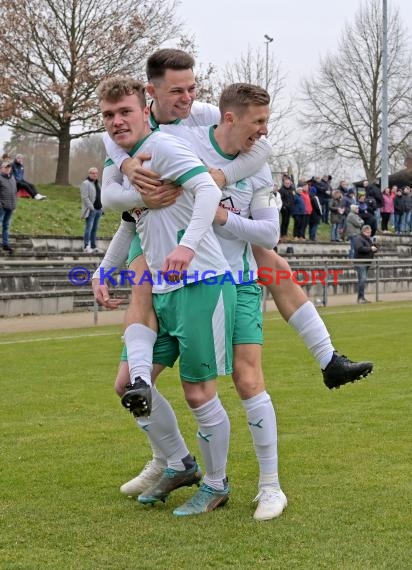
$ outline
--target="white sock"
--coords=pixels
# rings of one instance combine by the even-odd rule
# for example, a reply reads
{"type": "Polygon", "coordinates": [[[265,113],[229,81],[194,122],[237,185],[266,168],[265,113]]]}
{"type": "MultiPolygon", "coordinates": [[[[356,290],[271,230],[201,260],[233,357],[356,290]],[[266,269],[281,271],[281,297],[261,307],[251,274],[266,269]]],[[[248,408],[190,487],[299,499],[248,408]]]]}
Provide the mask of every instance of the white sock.
{"type": "Polygon", "coordinates": [[[327,364],[331,361],[334,350],[327,328],[313,304],[308,300],[293,313],[288,322],[298,333],[307,347],[319,364],[322,369],[326,368],[327,364]]]}
{"type": "Polygon", "coordinates": [[[138,418],[137,423],[141,429],[145,432],[157,454],[167,462],[167,466],[180,471],[187,469],[181,459],[188,457],[189,452],[187,447],[180,432],[175,414],[170,404],[162,394],[161,395],[153,385],[152,390],[152,411],[150,416],[138,418]]]}
{"type": "Polygon", "coordinates": [[[249,429],[251,433],[256,454],[259,465],[259,486],[264,484],[272,486],[279,487],[278,474],[277,432],[276,417],[274,408],[270,397],[268,393],[265,391],[257,395],[242,402],[246,412],[249,429]]]}
{"type": "Polygon", "coordinates": [[[131,381],[132,385],[136,377],[140,376],[147,384],[151,385],[151,375],[153,355],[153,347],[157,339],[157,335],[152,329],[141,324],[132,324],[127,327],[124,333],[124,339],[127,350],[127,356],[131,381]]]}
{"type": "Polygon", "coordinates": [[[203,481],[208,485],[215,489],[223,490],[226,477],[226,468],[229,445],[230,429],[230,424],[228,416],[217,394],[216,396],[198,408],[191,410],[198,424],[198,441],[204,462],[206,471],[203,481]]]}

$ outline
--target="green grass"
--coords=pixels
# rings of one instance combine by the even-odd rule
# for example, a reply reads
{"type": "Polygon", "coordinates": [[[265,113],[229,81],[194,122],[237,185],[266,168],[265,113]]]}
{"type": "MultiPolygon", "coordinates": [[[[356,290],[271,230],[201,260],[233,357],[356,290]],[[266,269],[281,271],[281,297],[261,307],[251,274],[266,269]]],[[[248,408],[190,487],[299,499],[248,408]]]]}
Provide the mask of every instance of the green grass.
{"type": "MultiPolygon", "coordinates": [[[[256,493],[257,468],[243,411],[229,378],[220,379],[220,394],[231,418],[232,434],[228,471],[233,493],[227,507],[197,518],[175,519],[170,512],[192,493],[188,488],[176,491],[165,505],[145,507],[120,495],[117,487],[136,473],[149,457],[147,442],[118,403],[112,388],[120,347],[118,327],[0,335],[1,391],[0,415],[2,426],[0,569],[12,570],[193,569],[327,569],[350,570],[383,569],[403,570],[410,567],[409,532],[411,525],[410,494],[410,341],[411,303],[321,309],[338,349],[357,359],[365,357],[375,360],[375,374],[365,381],[331,392],[324,387],[316,364],[291,329],[274,314],[267,315],[265,325],[264,367],[267,384],[277,409],[281,482],[290,504],[281,518],[265,523],[254,522],[252,500],[256,493]]],[[[190,448],[197,452],[194,423],[183,401],[176,372],[168,370],[159,381],[159,388],[171,400],[190,448]]]]}
{"type": "MultiPolygon", "coordinates": [[[[29,235],[82,236],[84,231],[84,220],[80,219],[81,207],[79,187],[69,186],[58,186],[51,184],[38,186],[39,191],[49,197],[47,201],[37,201],[29,199],[19,199],[17,208],[12,218],[11,233],[18,235],[29,235]]],[[[107,210],[101,220],[99,226],[98,237],[112,237],[119,224],[120,216],[118,212],[107,210]]],[[[320,224],[318,234],[318,241],[330,241],[330,225],[320,224]]],[[[289,230],[289,235],[292,236],[293,223],[292,219],[289,230]]]]}
{"type": "MultiPolygon", "coordinates": [[[[81,211],[80,188],[71,186],[39,185],[38,190],[47,196],[48,200],[37,201],[30,199],[18,199],[18,203],[11,222],[11,233],[17,235],[28,235],[82,236],[84,232],[84,220],[80,219],[81,211]]],[[[98,233],[98,237],[111,237],[115,232],[120,222],[120,213],[112,211],[107,211],[100,221],[98,233]]]]}

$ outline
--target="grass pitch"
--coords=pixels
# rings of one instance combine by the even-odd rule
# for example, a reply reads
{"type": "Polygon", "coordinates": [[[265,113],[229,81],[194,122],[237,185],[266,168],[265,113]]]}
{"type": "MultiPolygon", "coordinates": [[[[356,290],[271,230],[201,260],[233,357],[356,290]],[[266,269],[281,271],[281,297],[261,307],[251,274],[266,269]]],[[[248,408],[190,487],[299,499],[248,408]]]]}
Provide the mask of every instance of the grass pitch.
{"type": "MultiPolygon", "coordinates": [[[[375,373],[365,381],[330,392],[324,386],[316,363],[296,335],[276,314],[268,314],[265,320],[264,370],[268,387],[277,410],[279,437],[280,479],[290,505],[279,519],[263,523],[254,522],[252,501],[257,491],[257,467],[243,410],[229,378],[220,379],[220,395],[231,419],[232,435],[228,472],[233,494],[227,506],[207,515],[177,519],[171,514],[174,507],[184,502],[193,491],[185,488],[174,492],[166,504],[148,508],[121,496],[118,489],[123,482],[134,476],[149,458],[147,442],[117,400],[112,389],[121,342],[118,327],[0,335],[1,382],[0,569],[51,570],[195,569],[336,569],[341,570],[392,569],[410,568],[410,437],[411,303],[352,307],[326,308],[321,311],[338,349],[354,359],[368,358],[375,361],[375,373]]],[[[189,447],[199,456],[195,438],[195,426],[183,400],[176,370],[165,372],[157,385],[173,404],[189,447]]]]}

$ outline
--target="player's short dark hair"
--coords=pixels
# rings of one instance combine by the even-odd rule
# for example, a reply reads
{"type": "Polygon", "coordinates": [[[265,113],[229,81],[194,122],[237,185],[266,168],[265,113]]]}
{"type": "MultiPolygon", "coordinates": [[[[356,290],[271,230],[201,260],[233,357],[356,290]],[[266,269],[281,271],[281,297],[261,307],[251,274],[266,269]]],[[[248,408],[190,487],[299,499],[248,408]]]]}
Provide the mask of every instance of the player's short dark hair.
{"type": "Polygon", "coordinates": [[[104,79],[97,87],[97,91],[98,101],[107,100],[105,101],[115,102],[119,101],[122,97],[134,94],[136,95],[143,109],[146,105],[145,88],[144,84],[140,81],[127,76],[120,76],[120,75],[104,79]]]}
{"type": "Polygon", "coordinates": [[[230,111],[234,111],[241,115],[245,112],[250,105],[262,106],[270,104],[270,96],[266,90],[259,86],[246,83],[234,83],[224,88],[219,99],[219,108],[222,118],[225,112],[230,111]]]}
{"type": "Polygon", "coordinates": [[[177,70],[183,70],[194,69],[195,61],[192,55],[180,49],[165,48],[157,51],[148,58],[146,65],[146,72],[148,81],[155,79],[162,79],[168,69],[177,70]]]}

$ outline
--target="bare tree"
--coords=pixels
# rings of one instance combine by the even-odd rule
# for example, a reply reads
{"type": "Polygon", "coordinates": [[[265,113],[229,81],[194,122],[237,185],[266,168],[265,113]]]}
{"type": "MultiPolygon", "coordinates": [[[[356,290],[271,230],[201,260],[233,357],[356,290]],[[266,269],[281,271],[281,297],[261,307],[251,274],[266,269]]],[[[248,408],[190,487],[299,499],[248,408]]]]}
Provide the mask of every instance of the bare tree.
{"type": "Polygon", "coordinates": [[[291,104],[283,99],[284,83],[285,79],[281,72],[280,64],[275,64],[274,55],[269,53],[268,60],[266,67],[266,59],[259,48],[254,50],[249,46],[246,53],[241,54],[240,59],[232,63],[225,66],[220,84],[220,89],[229,84],[239,82],[246,82],[265,87],[271,96],[271,114],[269,124],[269,138],[272,144],[276,149],[274,160],[275,161],[286,154],[286,139],[283,120],[287,118],[291,111],[291,104]]]}
{"type": "Polygon", "coordinates": [[[74,185],[80,185],[87,175],[89,167],[98,167],[100,174],[101,174],[106,155],[105,149],[101,134],[94,134],[76,141],[73,145],[70,157],[70,182],[74,185]]]}
{"type": "Polygon", "coordinates": [[[173,19],[178,0],[155,2],[148,0],[37,0],[0,0],[0,11],[3,23],[0,29],[0,119],[1,123],[33,133],[57,138],[59,146],[55,183],[68,183],[70,144],[72,140],[102,130],[94,92],[98,83],[105,77],[117,73],[129,73],[143,77],[143,67],[147,56],[164,42],[177,36],[180,24],[173,19]]]}
{"type": "MultiPolygon", "coordinates": [[[[318,145],[327,154],[337,154],[343,158],[361,163],[369,181],[374,180],[380,172],[382,121],[382,11],[381,0],[367,0],[359,10],[352,25],[347,24],[340,39],[338,53],[321,60],[320,69],[317,75],[303,82],[305,109],[302,115],[304,124],[313,134],[311,139],[316,138],[318,145]]],[[[389,156],[393,156],[412,135],[412,80],[410,56],[406,34],[397,11],[392,11],[388,20],[389,137],[389,156]]]]}

